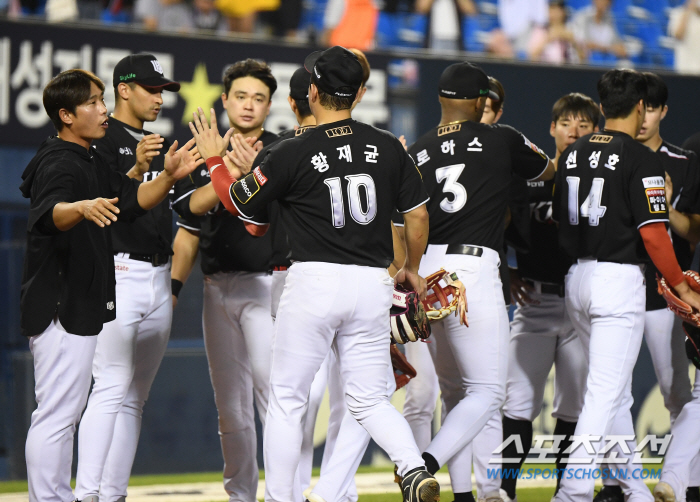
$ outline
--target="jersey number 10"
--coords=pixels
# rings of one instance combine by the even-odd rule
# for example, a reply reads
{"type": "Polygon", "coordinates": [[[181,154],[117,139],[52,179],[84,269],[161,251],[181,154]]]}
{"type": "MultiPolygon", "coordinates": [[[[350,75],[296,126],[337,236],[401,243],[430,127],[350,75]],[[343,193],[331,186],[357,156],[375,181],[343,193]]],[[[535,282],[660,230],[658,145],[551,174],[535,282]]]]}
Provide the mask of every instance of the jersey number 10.
{"type": "Polygon", "coordinates": [[[581,205],[579,214],[579,193],[580,177],[568,176],[566,179],[568,186],[568,208],[569,224],[574,225],[579,225],[579,216],[587,218],[590,226],[599,226],[600,218],[604,217],[607,207],[601,205],[602,199],[602,193],[605,179],[599,177],[593,178],[592,185],[589,194],[581,205]]]}
{"type": "MultiPolygon", "coordinates": [[[[373,221],[377,213],[377,201],[375,184],[371,176],[366,174],[359,174],[345,176],[347,182],[347,191],[350,214],[355,222],[365,225],[373,221]],[[363,206],[360,196],[360,188],[363,187],[366,197],[366,210],[363,206]]],[[[333,225],[337,228],[341,228],[345,226],[345,214],[341,180],[338,176],[324,180],[324,183],[329,187],[331,202],[333,225]]]]}

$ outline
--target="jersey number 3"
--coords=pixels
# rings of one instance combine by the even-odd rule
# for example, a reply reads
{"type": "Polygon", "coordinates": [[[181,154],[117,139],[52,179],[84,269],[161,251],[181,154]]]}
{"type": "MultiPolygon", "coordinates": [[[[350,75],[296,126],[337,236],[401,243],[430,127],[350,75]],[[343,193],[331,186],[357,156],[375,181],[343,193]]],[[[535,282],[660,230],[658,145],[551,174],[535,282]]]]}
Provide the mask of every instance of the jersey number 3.
{"type": "MultiPolygon", "coordinates": [[[[377,201],[375,184],[371,176],[366,174],[344,176],[348,182],[347,187],[347,192],[351,218],[358,223],[364,225],[373,221],[377,213],[377,201]],[[363,187],[366,205],[363,208],[360,191],[363,187]]],[[[337,228],[341,228],[345,226],[345,214],[341,180],[338,176],[324,180],[324,183],[329,187],[331,202],[333,225],[337,228]]]]}
{"type": "Polygon", "coordinates": [[[465,167],[465,163],[459,164],[451,165],[436,169],[435,173],[438,183],[445,181],[443,192],[452,194],[453,198],[451,202],[447,196],[440,203],[440,207],[444,212],[453,213],[457,212],[463,208],[467,201],[467,192],[464,186],[457,181],[465,167]]]}
{"type": "Polygon", "coordinates": [[[602,201],[602,194],[605,180],[599,177],[593,178],[592,185],[589,194],[579,208],[579,193],[580,177],[568,176],[566,179],[568,186],[568,206],[569,224],[574,225],[579,225],[579,216],[588,218],[588,222],[590,226],[599,226],[600,218],[604,217],[607,207],[601,205],[602,201]]]}

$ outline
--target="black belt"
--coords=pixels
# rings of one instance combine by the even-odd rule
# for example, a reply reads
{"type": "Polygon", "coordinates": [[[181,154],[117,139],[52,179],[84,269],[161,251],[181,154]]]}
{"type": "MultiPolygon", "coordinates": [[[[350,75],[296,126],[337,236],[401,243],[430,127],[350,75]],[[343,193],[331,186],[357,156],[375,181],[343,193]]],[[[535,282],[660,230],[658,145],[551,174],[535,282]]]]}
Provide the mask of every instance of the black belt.
{"type": "MultiPolygon", "coordinates": [[[[536,281],[540,283],[540,293],[544,294],[558,295],[561,299],[565,297],[565,285],[561,284],[544,283],[539,281],[536,281]]],[[[524,279],[524,282],[534,287],[535,285],[532,280],[524,279]]]]}
{"type": "MultiPolygon", "coordinates": [[[[158,253],[150,255],[145,255],[130,253],[124,253],[124,256],[129,259],[145,262],[150,264],[155,267],[163,265],[168,264],[170,259],[170,255],[166,254],[160,254],[158,253]]],[[[115,253],[116,255],[121,253],[115,253]]]]}
{"type": "Polygon", "coordinates": [[[477,257],[481,257],[483,254],[483,247],[478,247],[460,244],[453,244],[447,246],[446,254],[453,254],[468,255],[477,257]]]}

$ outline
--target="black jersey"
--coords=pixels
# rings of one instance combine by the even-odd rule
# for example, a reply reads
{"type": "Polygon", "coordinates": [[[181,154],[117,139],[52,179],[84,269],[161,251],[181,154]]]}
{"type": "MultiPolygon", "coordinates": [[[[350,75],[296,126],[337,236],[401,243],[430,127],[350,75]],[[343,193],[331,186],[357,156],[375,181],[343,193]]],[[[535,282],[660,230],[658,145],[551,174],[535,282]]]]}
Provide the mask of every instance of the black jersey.
{"type": "MultiPolygon", "coordinates": [[[[202,271],[206,275],[222,272],[268,272],[272,251],[270,235],[255,237],[249,234],[241,220],[231,214],[219,203],[205,215],[197,219],[189,210],[189,198],[194,190],[212,182],[206,166],[202,165],[189,176],[189,184],[181,189],[184,194],[176,193],[177,201],[174,206],[177,212],[193,227],[199,219],[200,233],[200,260],[202,271]]],[[[263,144],[275,142],[277,135],[264,130],[259,139],[263,144]]]]}
{"type": "Polygon", "coordinates": [[[560,247],[558,237],[558,229],[552,217],[552,207],[554,180],[548,181],[533,181],[527,182],[527,189],[530,208],[530,237],[529,246],[525,253],[518,249],[516,253],[519,272],[522,277],[543,282],[557,284],[564,284],[564,278],[571,264],[571,260],[560,247]]]}
{"type": "Polygon", "coordinates": [[[282,142],[268,152],[259,167],[231,187],[231,199],[242,215],[260,220],[271,200],[278,200],[282,221],[287,228],[292,261],[316,261],[387,268],[393,259],[393,248],[390,222],[394,208],[406,213],[425,203],[428,199],[419,172],[399,141],[391,134],[350,118],[314,128],[297,137],[282,142]]]}
{"type": "Polygon", "coordinates": [[[649,259],[638,229],[643,225],[654,222],[669,222],[664,189],[664,170],[660,158],[649,149],[627,134],[615,131],[604,131],[582,137],[564,151],[559,162],[556,178],[553,211],[554,218],[559,222],[559,241],[562,248],[573,258],[592,258],[602,261],[631,264],[646,263],[649,259]]]}
{"type": "MultiPolygon", "coordinates": [[[[269,214],[270,228],[268,232],[271,236],[272,253],[270,261],[270,268],[273,269],[277,267],[288,267],[291,265],[290,254],[290,248],[288,240],[287,231],[281,220],[279,208],[277,201],[273,201],[268,208],[269,214]]],[[[270,144],[266,145],[256,157],[253,163],[253,167],[258,167],[269,150],[280,144],[280,142],[300,135],[316,126],[301,126],[299,128],[281,132],[277,140],[270,144]]]]}
{"type": "Polygon", "coordinates": [[[431,200],[428,205],[430,220],[429,244],[468,244],[488,247],[497,251],[501,249],[503,244],[505,213],[509,195],[511,177],[513,172],[527,179],[537,178],[543,173],[549,162],[548,157],[518,131],[509,126],[501,125],[487,125],[469,121],[437,127],[422,136],[408,151],[416,162],[431,200]]]}
{"type": "Polygon", "coordinates": [[[699,132],[686,139],[682,145],[682,148],[688,150],[692,151],[700,157],[700,132],[699,132]]]}
{"type": "MultiPolygon", "coordinates": [[[[146,255],[159,254],[172,255],[172,228],[171,195],[141,217],[129,223],[119,220],[111,226],[114,251],[146,255]]],[[[149,131],[136,129],[110,116],[108,122],[109,127],[104,137],[93,142],[93,146],[108,163],[112,170],[125,174],[132,169],[136,162],[136,148],[140,140],[146,135],[153,134],[149,131]]],[[[164,158],[171,144],[165,139],[159,155],[153,158],[148,171],[143,178],[144,183],[153,179],[164,170],[164,158]]]]}
{"type": "MultiPolygon", "coordinates": [[[[672,199],[668,202],[679,212],[700,214],[700,166],[697,155],[691,151],[685,150],[664,141],[656,152],[662,163],[665,171],[671,178],[673,189],[672,199]]],[[[646,310],[658,310],[667,308],[665,300],[657,292],[656,278],[658,271],[653,263],[648,263],[645,273],[647,290],[646,310]]],[[[689,242],[672,232],[671,236],[676,257],[682,270],[689,270],[693,257],[693,251],[689,242]]]]}
{"type": "Polygon", "coordinates": [[[25,197],[30,198],[27,233],[27,242],[20,298],[21,320],[21,331],[24,336],[33,336],[44,332],[56,315],[68,333],[84,336],[95,336],[102,330],[103,324],[115,320],[116,314],[115,279],[111,226],[102,228],[90,221],[82,220],[67,231],[58,231],[53,220],[53,207],[60,202],[73,202],[101,197],[109,198],[118,197],[119,218],[128,220],[144,213],[137,200],[138,182],[109,169],[104,159],[95,151],[55,137],[45,141],[22,175],[23,183],[20,189],[25,197]]]}

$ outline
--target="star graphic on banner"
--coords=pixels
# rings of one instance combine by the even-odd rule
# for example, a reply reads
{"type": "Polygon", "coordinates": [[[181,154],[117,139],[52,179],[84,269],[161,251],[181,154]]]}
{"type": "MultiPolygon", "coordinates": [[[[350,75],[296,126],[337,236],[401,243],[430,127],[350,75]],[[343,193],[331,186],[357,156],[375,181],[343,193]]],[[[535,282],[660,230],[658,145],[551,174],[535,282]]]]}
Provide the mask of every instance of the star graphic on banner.
{"type": "Polygon", "coordinates": [[[223,88],[221,84],[212,84],[209,82],[208,75],[205,63],[199,63],[195,68],[191,82],[181,82],[181,87],[179,93],[180,97],[185,101],[185,106],[182,123],[187,125],[192,119],[192,113],[197,111],[197,107],[201,107],[208,114],[209,109],[213,107],[215,102],[221,95],[223,88]]]}

